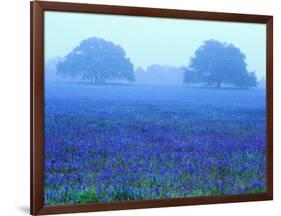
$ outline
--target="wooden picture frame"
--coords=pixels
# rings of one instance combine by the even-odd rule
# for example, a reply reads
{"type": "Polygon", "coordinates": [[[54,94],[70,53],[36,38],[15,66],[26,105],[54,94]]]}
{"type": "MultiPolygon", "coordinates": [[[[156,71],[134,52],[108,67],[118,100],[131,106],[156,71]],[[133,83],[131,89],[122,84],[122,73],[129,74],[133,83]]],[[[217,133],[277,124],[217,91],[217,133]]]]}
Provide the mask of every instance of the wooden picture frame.
{"type": "Polygon", "coordinates": [[[31,139],[30,148],[30,168],[31,172],[30,179],[30,213],[36,215],[83,212],[114,210],[162,207],[223,203],[252,201],[269,200],[273,200],[273,17],[271,16],[242,14],[224,13],[180,10],[148,8],[98,5],[40,1],[31,2],[30,19],[31,34],[30,45],[30,49],[31,55],[30,60],[31,70],[30,95],[31,99],[30,103],[31,109],[30,113],[31,117],[30,122],[31,126],[30,135],[31,139]],[[105,203],[80,204],[52,206],[44,206],[44,11],[55,11],[120,15],[184,19],[236,22],[255,23],[266,24],[266,193],[261,193],[238,195],[208,196],[202,197],[181,198],[158,200],[128,201],[105,203]]]}

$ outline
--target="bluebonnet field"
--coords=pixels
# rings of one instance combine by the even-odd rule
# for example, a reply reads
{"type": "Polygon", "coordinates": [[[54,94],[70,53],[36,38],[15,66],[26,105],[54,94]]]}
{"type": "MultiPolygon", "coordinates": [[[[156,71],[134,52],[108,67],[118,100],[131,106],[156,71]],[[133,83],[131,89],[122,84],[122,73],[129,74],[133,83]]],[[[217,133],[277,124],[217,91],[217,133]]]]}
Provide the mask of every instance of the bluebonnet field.
{"type": "Polygon", "coordinates": [[[94,85],[48,82],[45,88],[45,205],[57,205],[77,203],[108,202],[130,200],[144,200],[214,195],[237,194],[264,192],[266,188],[265,168],[265,90],[213,89],[194,89],[181,86],[104,85],[94,85]]]}

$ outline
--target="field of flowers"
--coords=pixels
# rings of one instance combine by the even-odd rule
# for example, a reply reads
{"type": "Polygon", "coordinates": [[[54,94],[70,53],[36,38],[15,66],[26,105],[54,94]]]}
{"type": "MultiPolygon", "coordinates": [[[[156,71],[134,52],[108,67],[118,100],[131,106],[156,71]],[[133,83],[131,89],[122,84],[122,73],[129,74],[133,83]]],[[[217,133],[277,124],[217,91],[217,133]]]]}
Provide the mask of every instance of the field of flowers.
{"type": "Polygon", "coordinates": [[[216,195],[239,194],[264,192],[266,188],[265,161],[265,90],[195,89],[180,87],[117,85],[96,85],[57,83],[47,83],[45,90],[45,205],[58,205],[80,203],[107,202],[130,200],[145,200],[216,195]]]}

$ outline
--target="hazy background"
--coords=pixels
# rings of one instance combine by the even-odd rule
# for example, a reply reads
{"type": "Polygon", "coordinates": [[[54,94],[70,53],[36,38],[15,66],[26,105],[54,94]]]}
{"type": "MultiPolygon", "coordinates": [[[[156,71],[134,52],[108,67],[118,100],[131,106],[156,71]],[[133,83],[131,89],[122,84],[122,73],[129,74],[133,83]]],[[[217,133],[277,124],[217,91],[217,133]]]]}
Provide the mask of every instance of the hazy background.
{"type": "Polygon", "coordinates": [[[55,74],[56,62],[67,54],[83,40],[90,37],[98,37],[110,41],[123,47],[131,61],[134,65],[136,77],[136,83],[151,83],[158,84],[151,77],[158,77],[159,82],[159,73],[163,75],[161,79],[162,84],[178,84],[182,83],[182,75],[181,66],[187,66],[196,49],[206,40],[211,39],[232,43],[242,51],[246,56],[246,61],[249,70],[254,70],[259,80],[264,80],[266,69],[266,26],[263,24],[254,24],[227,22],[188,20],[178,19],[158,18],[138,17],[113,15],[88,14],[64,12],[45,12],[45,47],[46,77],[50,79],[56,79],[55,74]],[[150,76],[148,79],[146,74],[140,72],[150,72],[150,76]]]}

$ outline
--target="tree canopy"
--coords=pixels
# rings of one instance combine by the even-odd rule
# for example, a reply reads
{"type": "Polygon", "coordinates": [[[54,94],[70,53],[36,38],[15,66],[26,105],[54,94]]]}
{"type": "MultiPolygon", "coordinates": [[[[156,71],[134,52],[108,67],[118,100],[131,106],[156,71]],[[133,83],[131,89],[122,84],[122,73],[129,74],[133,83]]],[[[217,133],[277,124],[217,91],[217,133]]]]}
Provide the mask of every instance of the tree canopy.
{"type": "Polygon", "coordinates": [[[255,87],[257,84],[257,79],[254,71],[249,72],[245,60],[246,56],[241,52],[241,50],[230,43],[224,43],[214,40],[206,40],[196,51],[194,57],[192,57],[188,68],[185,68],[184,79],[184,83],[202,83],[220,88],[222,83],[229,84],[240,87],[255,87]]]}
{"type": "Polygon", "coordinates": [[[92,83],[103,83],[110,79],[125,79],[129,81],[134,81],[135,78],[134,73],[134,68],[129,58],[126,57],[126,54],[122,47],[111,42],[103,39],[97,38],[91,38],[84,40],[65,57],[62,61],[57,64],[57,73],[64,76],[69,76],[74,77],[79,76],[83,79],[88,80],[92,83]]]}

